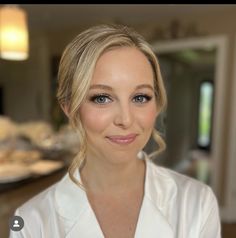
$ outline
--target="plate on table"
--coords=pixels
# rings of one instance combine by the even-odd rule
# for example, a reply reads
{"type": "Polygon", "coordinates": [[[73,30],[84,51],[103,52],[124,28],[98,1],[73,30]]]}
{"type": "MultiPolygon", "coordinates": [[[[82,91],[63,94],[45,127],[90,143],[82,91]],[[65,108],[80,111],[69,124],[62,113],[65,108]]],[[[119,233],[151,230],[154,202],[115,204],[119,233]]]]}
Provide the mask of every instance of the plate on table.
{"type": "Polygon", "coordinates": [[[61,161],[44,160],[40,160],[28,166],[29,169],[32,173],[40,175],[45,175],[57,170],[63,167],[64,167],[64,163],[61,161]]]}
{"type": "Polygon", "coordinates": [[[31,177],[32,173],[27,167],[23,165],[13,164],[8,163],[6,164],[1,164],[0,167],[0,183],[7,183],[16,182],[22,180],[26,178],[31,177]]]}

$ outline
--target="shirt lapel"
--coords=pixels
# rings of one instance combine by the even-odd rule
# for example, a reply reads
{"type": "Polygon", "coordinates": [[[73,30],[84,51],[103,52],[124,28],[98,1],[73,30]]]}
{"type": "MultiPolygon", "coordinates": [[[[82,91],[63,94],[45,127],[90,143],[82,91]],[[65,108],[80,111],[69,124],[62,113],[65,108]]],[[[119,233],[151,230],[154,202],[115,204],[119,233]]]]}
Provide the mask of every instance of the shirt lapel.
{"type": "MultiPolygon", "coordinates": [[[[60,223],[65,237],[69,238],[80,237],[95,238],[93,237],[100,238],[104,238],[102,231],[98,223],[94,213],[91,208],[87,199],[85,191],[72,182],[67,173],[62,180],[58,184],[55,191],[55,202],[56,210],[59,216],[60,223]]],[[[75,177],[81,182],[78,170],[75,174],[75,177]]]]}
{"type": "Polygon", "coordinates": [[[141,238],[145,237],[152,238],[156,237],[163,238],[174,238],[174,232],[170,224],[166,215],[166,207],[170,201],[166,200],[167,196],[163,195],[167,192],[170,192],[174,197],[176,192],[176,191],[172,189],[174,187],[172,181],[168,181],[168,177],[164,178],[163,176],[156,174],[157,168],[149,158],[145,152],[144,154],[144,158],[146,162],[145,186],[144,189],[144,197],[138,220],[135,236],[135,238],[141,238]],[[163,188],[165,191],[164,193],[163,188]]]}
{"type": "Polygon", "coordinates": [[[68,233],[66,237],[67,238],[81,237],[92,238],[104,238],[104,236],[100,227],[94,214],[94,213],[91,208],[88,207],[76,220],[78,221],[75,224],[68,233]]]}
{"type": "Polygon", "coordinates": [[[135,237],[136,238],[141,238],[145,237],[152,238],[174,238],[174,234],[172,229],[168,222],[161,212],[157,207],[155,207],[153,203],[146,197],[144,197],[144,199],[139,218],[136,230],[135,237]]]}

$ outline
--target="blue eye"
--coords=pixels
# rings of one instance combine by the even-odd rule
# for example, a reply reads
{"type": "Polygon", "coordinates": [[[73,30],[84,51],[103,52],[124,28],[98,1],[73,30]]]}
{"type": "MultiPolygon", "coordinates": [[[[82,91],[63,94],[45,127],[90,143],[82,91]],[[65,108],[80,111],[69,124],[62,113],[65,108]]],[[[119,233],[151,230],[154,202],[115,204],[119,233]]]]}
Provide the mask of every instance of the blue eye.
{"type": "Polygon", "coordinates": [[[140,103],[146,103],[152,99],[152,97],[147,95],[138,95],[134,97],[135,102],[140,103]]]}
{"type": "MultiPolygon", "coordinates": [[[[89,102],[90,101],[97,104],[104,105],[110,103],[112,100],[109,95],[105,94],[97,94],[99,95],[94,95],[89,98],[89,102]]],[[[150,96],[141,94],[136,96],[133,99],[134,102],[140,104],[146,103],[152,99],[152,96],[150,96]]]]}
{"type": "Polygon", "coordinates": [[[93,96],[89,99],[89,100],[95,103],[100,104],[106,104],[110,102],[112,100],[108,97],[110,96],[104,95],[95,95],[93,96]]]}

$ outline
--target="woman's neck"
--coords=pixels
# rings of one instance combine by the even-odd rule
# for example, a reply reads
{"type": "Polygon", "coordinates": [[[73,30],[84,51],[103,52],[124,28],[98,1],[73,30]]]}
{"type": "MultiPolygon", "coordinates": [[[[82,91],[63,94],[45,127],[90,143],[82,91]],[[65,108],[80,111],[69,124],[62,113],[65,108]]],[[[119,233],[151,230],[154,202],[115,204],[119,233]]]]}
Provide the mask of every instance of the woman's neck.
{"type": "Polygon", "coordinates": [[[104,192],[112,193],[116,192],[117,193],[127,191],[131,189],[136,189],[144,184],[145,170],[145,161],[138,159],[131,160],[127,163],[119,164],[114,164],[103,161],[105,160],[93,159],[90,157],[86,162],[83,168],[80,173],[82,181],[87,190],[91,192],[97,193],[104,192]]]}

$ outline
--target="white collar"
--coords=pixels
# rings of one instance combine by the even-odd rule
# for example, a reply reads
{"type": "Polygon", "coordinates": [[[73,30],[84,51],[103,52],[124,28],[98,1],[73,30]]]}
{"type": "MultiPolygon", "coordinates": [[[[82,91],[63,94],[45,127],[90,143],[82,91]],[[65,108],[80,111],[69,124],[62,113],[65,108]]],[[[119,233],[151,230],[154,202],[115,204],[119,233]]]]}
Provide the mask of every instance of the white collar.
{"type": "MultiPolygon", "coordinates": [[[[169,201],[176,193],[176,186],[173,186],[175,182],[156,166],[149,158],[147,154],[143,151],[143,158],[146,163],[145,183],[144,190],[144,197],[139,216],[138,224],[136,229],[135,238],[147,237],[151,238],[154,237],[173,238],[174,234],[172,229],[165,214],[165,210],[169,203],[169,201]],[[170,196],[166,196],[167,193],[172,195],[170,196]]],[[[62,220],[65,227],[65,233],[70,237],[74,237],[79,234],[83,237],[89,237],[104,238],[102,232],[95,215],[88,201],[86,193],[73,182],[72,182],[67,173],[61,181],[57,185],[55,191],[55,200],[56,210],[62,220]]],[[[78,171],[74,176],[81,182],[78,171]]]]}

